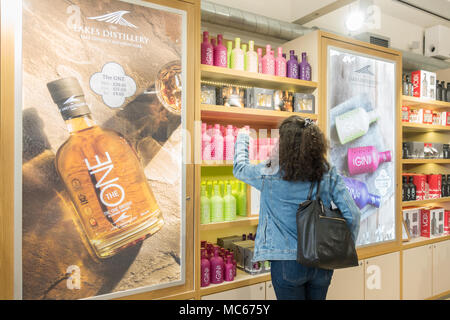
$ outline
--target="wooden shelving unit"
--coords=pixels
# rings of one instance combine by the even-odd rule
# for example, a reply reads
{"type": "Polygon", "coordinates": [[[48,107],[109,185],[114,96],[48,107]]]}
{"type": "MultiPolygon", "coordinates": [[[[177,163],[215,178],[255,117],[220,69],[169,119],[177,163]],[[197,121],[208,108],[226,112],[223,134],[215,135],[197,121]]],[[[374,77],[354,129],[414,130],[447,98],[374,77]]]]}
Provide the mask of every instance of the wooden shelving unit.
{"type": "Polygon", "coordinates": [[[443,241],[450,240],[450,235],[443,235],[441,236],[429,238],[422,237],[414,238],[407,242],[403,242],[403,249],[409,249],[411,248],[423,246],[443,241]]]}
{"type": "Polygon", "coordinates": [[[434,199],[421,200],[411,201],[403,201],[402,203],[402,207],[413,206],[427,206],[432,204],[439,203],[450,202],[450,197],[442,197],[444,198],[434,199]]]}
{"type": "Polygon", "coordinates": [[[308,92],[313,91],[318,88],[318,83],[313,81],[308,81],[283,77],[269,75],[265,74],[248,72],[249,71],[242,71],[206,65],[201,65],[201,78],[206,81],[223,82],[239,85],[266,88],[270,89],[289,90],[299,92],[308,92]]]}
{"type": "Polygon", "coordinates": [[[450,164],[450,159],[402,159],[402,164],[409,164],[413,165],[426,164],[434,164],[432,163],[439,164],[450,164]]]}
{"type": "Polygon", "coordinates": [[[219,222],[217,223],[201,224],[200,227],[200,231],[207,231],[237,227],[257,226],[259,221],[259,216],[252,216],[242,217],[238,216],[234,221],[219,222]]]}
{"type": "Polygon", "coordinates": [[[450,126],[434,125],[429,124],[425,124],[411,123],[404,122],[403,121],[402,126],[404,132],[450,132],[450,126]]]}
{"type": "Polygon", "coordinates": [[[402,97],[403,105],[408,106],[414,106],[428,108],[432,109],[445,108],[450,108],[450,102],[446,102],[434,100],[426,100],[414,97],[408,96],[403,95],[402,97]]]}

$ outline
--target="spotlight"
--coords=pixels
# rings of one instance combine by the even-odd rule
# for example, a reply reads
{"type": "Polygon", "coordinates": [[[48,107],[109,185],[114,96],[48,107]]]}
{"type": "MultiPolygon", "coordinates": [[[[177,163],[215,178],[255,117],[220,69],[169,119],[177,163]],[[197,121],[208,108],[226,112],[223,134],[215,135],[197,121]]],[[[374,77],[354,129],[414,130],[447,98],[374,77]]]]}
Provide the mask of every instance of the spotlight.
{"type": "Polygon", "coordinates": [[[350,31],[356,31],[362,28],[365,20],[365,18],[364,14],[360,11],[352,11],[348,16],[345,24],[346,24],[347,29],[350,31]]]}

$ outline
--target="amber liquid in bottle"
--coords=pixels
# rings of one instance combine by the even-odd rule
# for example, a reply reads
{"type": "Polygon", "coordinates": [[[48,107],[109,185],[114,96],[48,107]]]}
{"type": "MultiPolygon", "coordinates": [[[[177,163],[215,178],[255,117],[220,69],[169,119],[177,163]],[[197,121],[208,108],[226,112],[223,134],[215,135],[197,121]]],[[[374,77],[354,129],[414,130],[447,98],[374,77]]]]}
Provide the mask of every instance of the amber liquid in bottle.
{"type": "Polygon", "coordinates": [[[116,132],[100,128],[92,119],[87,105],[83,107],[85,111],[79,112],[76,108],[77,101],[81,106],[84,101],[84,97],[76,96],[76,101],[68,112],[61,111],[71,137],[59,148],[56,157],[56,168],[62,179],[74,205],[82,228],[92,248],[99,258],[106,258],[129,246],[133,245],[160,230],[164,222],[158,205],[152,191],[149,186],[136,153],[124,138],[116,132]]]}

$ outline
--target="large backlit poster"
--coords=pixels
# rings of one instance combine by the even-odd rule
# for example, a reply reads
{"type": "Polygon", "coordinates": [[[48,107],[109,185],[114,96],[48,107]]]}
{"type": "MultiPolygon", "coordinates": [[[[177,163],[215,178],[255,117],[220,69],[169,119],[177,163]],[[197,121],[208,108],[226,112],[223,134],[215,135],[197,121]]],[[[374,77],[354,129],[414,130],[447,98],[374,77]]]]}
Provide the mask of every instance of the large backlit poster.
{"type": "Polygon", "coordinates": [[[346,185],[362,214],[360,231],[356,244],[360,246],[383,242],[395,239],[395,159],[396,65],[392,62],[333,47],[328,47],[328,76],[327,87],[329,136],[331,145],[330,156],[332,164],[344,178],[346,185]]]}
{"type": "Polygon", "coordinates": [[[185,192],[184,169],[182,161],[185,95],[182,89],[185,81],[186,23],[185,12],[141,1],[97,0],[22,0],[22,135],[22,273],[21,296],[25,299],[75,299],[95,297],[110,298],[184,283],[185,257],[183,240],[185,212],[183,196],[185,192]]]}

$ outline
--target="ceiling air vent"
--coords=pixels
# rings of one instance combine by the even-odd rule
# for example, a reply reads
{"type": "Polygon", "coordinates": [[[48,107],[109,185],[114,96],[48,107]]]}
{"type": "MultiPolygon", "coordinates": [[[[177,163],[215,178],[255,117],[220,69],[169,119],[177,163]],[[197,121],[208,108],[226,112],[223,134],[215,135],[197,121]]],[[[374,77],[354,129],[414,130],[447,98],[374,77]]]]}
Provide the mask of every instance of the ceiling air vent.
{"type": "Polygon", "coordinates": [[[355,39],[366,42],[376,45],[388,48],[390,47],[390,38],[366,32],[367,33],[362,33],[355,36],[355,39]]]}

